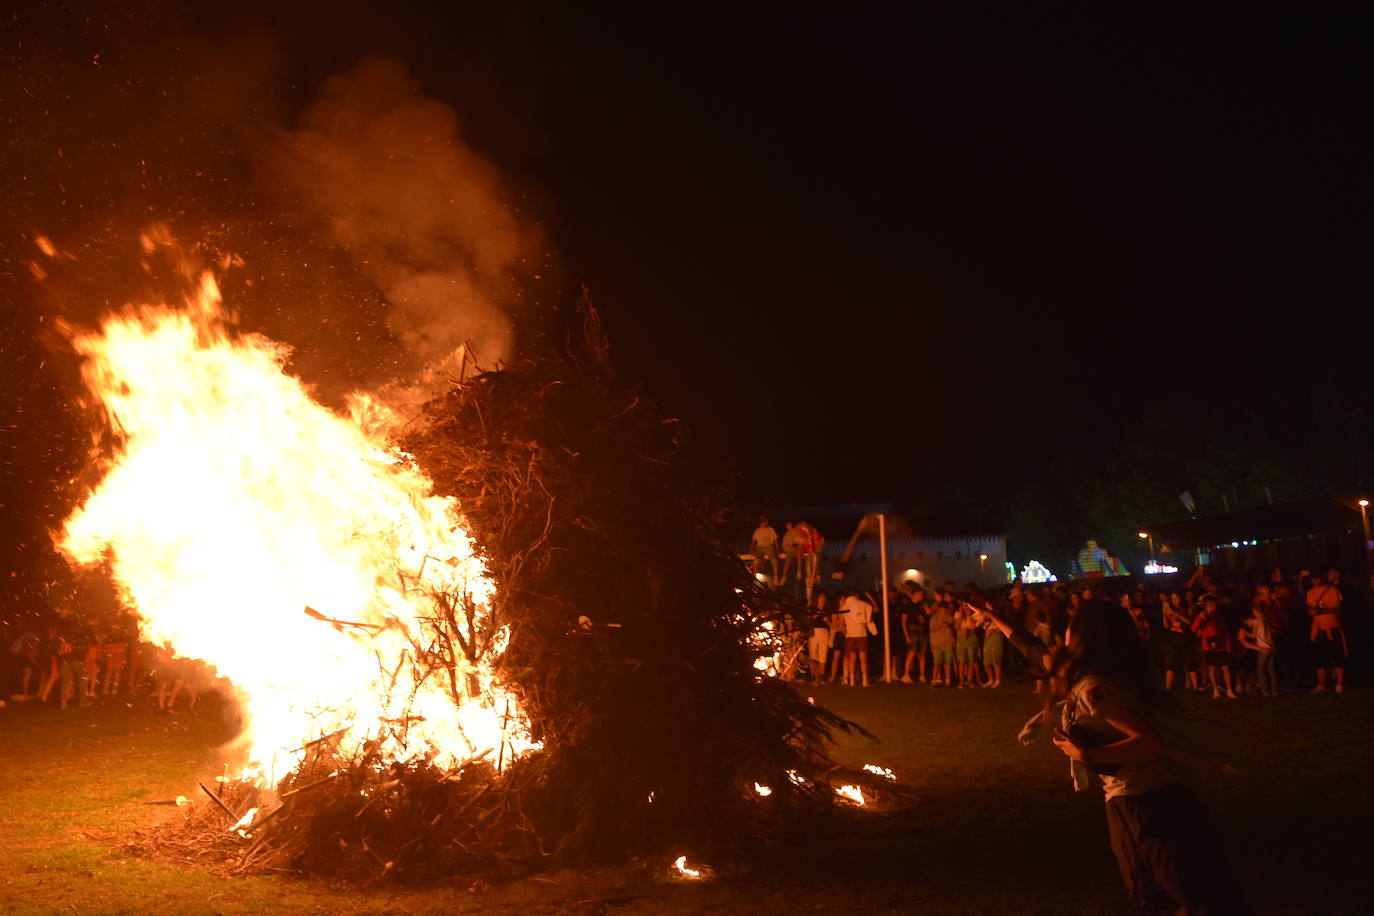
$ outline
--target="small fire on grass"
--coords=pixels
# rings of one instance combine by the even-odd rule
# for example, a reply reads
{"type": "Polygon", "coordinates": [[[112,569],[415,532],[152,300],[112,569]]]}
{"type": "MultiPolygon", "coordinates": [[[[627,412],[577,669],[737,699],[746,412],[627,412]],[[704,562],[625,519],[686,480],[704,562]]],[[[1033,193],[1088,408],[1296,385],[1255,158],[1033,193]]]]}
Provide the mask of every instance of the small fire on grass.
{"type": "Polygon", "coordinates": [[[683,877],[695,879],[703,877],[703,870],[700,868],[695,868],[689,867],[686,863],[686,856],[682,855],[677,858],[674,863],[674,867],[677,873],[683,877]]]}
{"type": "Polygon", "coordinates": [[[865,801],[862,791],[858,786],[852,785],[843,785],[835,789],[837,795],[860,806],[865,805],[865,801]]]}
{"type": "Polygon", "coordinates": [[[883,767],[873,764],[864,764],[863,770],[891,781],[897,781],[897,777],[890,768],[883,767]]]}

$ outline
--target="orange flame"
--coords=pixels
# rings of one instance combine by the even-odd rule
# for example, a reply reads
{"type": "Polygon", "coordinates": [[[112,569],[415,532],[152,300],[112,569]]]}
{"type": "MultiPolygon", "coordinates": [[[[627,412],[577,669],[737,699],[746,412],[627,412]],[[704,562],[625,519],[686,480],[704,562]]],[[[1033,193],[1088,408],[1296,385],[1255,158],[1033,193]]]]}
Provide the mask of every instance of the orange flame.
{"type": "Polygon", "coordinates": [[[273,783],[293,767],[305,742],[344,728],[341,750],[356,749],[365,739],[380,740],[395,759],[429,755],[442,765],[486,755],[508,761],[530,747],[516,701],[497,684],[489,663],[499,644],[474,660],[459,654],[451,678],[426,677],[415,659],[432,650],[436,594],[476,607],[478,623],[486,621],[494,588],[451,499],[436,497],[426,476],[387,441],[398,418],[366,396],[354,395],[344,416],[315,403],[306,387],[283,369],[289,348],[258,336],[237,334],[227,323],[215,277],[206,272],[182,308],[148,304],[111,315],[97,333],[71,333],[86,383],[123,439],[119,454],[99,485],[66,523],[59,546],[77,562],[93,563],[110,553],[115,581],[142,617],[144,637],[211,664],[239,689],[248,715],[249,757],[273,783]]]}
{"type": "Polygon", "coordinates": [[[852,785],[844,785],[835,789],[836,794],[860,806],[865,805],[865,801],[862,791],[858,786],[852,785]]]}
{"type": "Polygon", "coordinates": [[[674,863],[674,867],[682,876],[690,878],[701,878],[702,872],[700,869],[692,868],[686,865],[686,856],[682,855],[677,858],[674,863]]]}

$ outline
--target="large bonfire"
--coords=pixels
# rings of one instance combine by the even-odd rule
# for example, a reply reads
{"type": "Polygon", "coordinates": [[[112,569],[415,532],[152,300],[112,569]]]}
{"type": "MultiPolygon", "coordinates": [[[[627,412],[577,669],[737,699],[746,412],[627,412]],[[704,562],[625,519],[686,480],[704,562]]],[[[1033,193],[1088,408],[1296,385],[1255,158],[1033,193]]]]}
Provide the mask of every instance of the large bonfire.
{"type": "MultiPolygon", "coordinates": [[[[376,398],[357,393],[342,413],[325,408],[286,369],[287,347],[236,329],[211,273],[186,268],[186,301],[127,306],[93,329],[67,329],[89,393],[114,436],[99,482],[59,535],[63,551],[83,564],[106,560],[146,639],[210,665],[231,683],[245,715],[233,773],[205,789],[209,799],[184,828],[182,841],[235,866],[430,874],[596,859],[681,848],[723,855],[766,840],[835,804],[835,770],[824,749],[829,729],[845,724],[755,668],[776,647],[766,627],[778,609],[712,535],[712,505],[678,465],[679,428],[616,382],[590,308],[583,340],[570,355],[521,362],[458,384],[406,423],[376,398]]],[[[149,252],[171,241],[156,231],[143,238],[149,252]]]]}
{"type": "MultiPolygon", "coordinates": [[[[97,488],[66,524],[61,547],[78,562],[93,563],[109,553],[115,578],[143,620],[145,638],[211,664],[236,686],[247,716],[245,762],[273,784],[296,767],[308,742],[332,733],[345,753],[372,741],[400,760],[422,754],[444,766],[482,754],[515,756],[529,746],[516,703],[495,681],[490,661],[504,632],[489,610],[494,587],[451,498],[435,496],[431,481],[389,441],[396,417],[371,399],[356,395],[344,417],[323,408],[282,366],[288,350],[264,338],[232,332],[213,275],[205,272],[181,307],[146,305],[111,315],[96,333],[75,333],[71,345],[84,358],[83,377],[120,439],[119,450],[97,488]],[[466,639],[466,651],[452,652],[455,632],[466,639]],[[462,610],[456,631],[448,627],[453,609],[462,610]]],[[[171,241],[147,235],[145,250],[171,241]]]]}

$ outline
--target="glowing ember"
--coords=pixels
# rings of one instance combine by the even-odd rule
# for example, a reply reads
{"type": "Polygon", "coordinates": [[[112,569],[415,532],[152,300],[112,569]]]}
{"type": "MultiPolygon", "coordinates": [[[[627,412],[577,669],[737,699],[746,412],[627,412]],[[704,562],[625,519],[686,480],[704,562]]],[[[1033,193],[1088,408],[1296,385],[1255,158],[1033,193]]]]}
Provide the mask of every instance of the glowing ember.
{"type": "Polygon", "coordinates": [[[863,770],[882,777],[895,782],[897,778],[891,769],[872,764],[864,764],[863,770]]]}
{"type": "Polygon", "coordinates": [[[773,791],[770,787],[760,784],[756,782],[754,786],[756,793],[762,797],[767,797],[771,795],[773,791]]]}
{"type": "Polygon", "coordinates": [[[674,862],[674,866],[681,875],[691,878],[700,878],[702,874],[701,870],[691,868],[686,865],[686,855],[678,857],[674,862]]]}
{"type": "MultiPolygon", "coordinates": [[[[82,376],[123,441],[104,478],[65,525],[60,547],[77,562],[94,563],[110,554],[114,580],[142,617],[144,638],[170,645],[178,655],[206,660],[238,688],[247,713],[248,758],[271,783],[288,773],[309,741],[335,733],[345,754],[371,739],[395,760],[430,755],[442,766],[486,754],[492,763],[508,762],[530,746],[517,703],[496,683],[489,664],[503,640],[479,640],[494,588],[451,499],[433,496],[431,482],[386,439],[397,418],[364,395],[352,396],[346,416],[316,403],[301,382],[283,370],[288,348],[261,337],[234,333],[222,311],[216,280],[207,272],[183,308],[147,304],[111,315],[97,333],[71,333],[73,346],[85,359],[82,376]],[[436,655],[435,621],[444,602],[458,609],[464,638],[478,646],[473,653],[455,652],[439,674],[415,661],[436,655]]],[[[144,238],[147,251],[170,240],[144,238]]]]}
{"type": "Polygon", "coordinates": [[[836,794],[861,806],[865,805],[865,800],[860,788],[853,785],[844,785],[836,788],[836,794]]]}
{"type": "Polygon", "coordinates": [[[237,832],[244,833],[243,829],[251,825],[259,810],[261,810],[257,807],[250,807],[247,811],[229,830],[229,832],[237,832]]]}

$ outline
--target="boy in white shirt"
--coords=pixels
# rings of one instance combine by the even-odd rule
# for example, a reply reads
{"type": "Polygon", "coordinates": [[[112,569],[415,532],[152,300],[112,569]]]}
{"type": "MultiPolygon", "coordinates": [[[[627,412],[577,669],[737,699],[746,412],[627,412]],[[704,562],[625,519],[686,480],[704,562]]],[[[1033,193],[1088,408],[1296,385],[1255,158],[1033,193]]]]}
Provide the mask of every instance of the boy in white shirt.
{"type": "Polygon", "coordinates": [[[855,592],[850,592],[841,600],[840,609],[844,614],[845,625],[844,684],[854,687],[861,674],[862,686],[869,686],[867,655],[868,636],[876,630],[872,622],[873,605],[855,592]]]}

